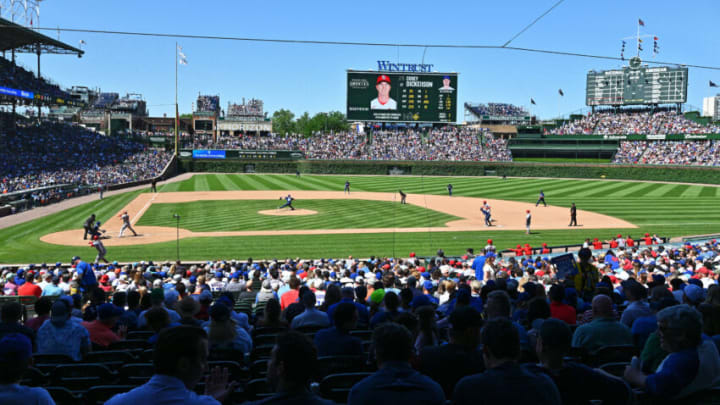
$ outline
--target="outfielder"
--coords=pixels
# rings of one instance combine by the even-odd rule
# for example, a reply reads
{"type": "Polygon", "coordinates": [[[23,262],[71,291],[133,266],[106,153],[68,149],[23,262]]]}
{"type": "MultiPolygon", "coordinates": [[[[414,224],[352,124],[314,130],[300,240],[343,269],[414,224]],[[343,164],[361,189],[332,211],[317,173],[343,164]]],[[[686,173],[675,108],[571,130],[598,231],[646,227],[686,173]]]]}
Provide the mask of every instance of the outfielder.
{"type": "Polygon", "coordinates": [[[531,213],[529,209],[527,210],[526,211],[526,234],[530,234],[531,218],[531,213]]]}
{"type": "Polygon", "coordinates": [[[125,230],[128,229],[133,232],[134,236],[138,236],[138,235],[131,225],[130,220],[130,218],[127,211],[124,211],[119,217],[123,220],[123,224],[119,233],[119,237],[122,237],[125,230]]]}
{"type": "Polygon", "coordinates": [[[540,191],[538,200],[536,203],[536,207],[538,206],[541,201],[543,203],[546,208],[547,206],[545,199],[545,195],[543,191],[541,189],[540,191]]]}

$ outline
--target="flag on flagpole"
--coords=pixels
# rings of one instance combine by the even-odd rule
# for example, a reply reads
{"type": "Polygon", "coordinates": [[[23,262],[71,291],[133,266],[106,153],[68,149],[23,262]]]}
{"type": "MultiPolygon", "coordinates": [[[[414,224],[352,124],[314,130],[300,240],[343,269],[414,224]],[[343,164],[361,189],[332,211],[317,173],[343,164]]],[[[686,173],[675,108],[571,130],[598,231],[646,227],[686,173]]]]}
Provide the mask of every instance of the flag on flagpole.
{"type": "Polygon", "coordinates": [[[638,22],[639,25],[644,27],[645,25],[644,21],[641,19],[639,19],[638,22]]]}
{"type": "Polygon", "coordinates": [[[530,101],[532,105],[536,105],[536,103],[532,97],[530,100],[530,101]]]}
{"type": "Polygon", "coordinates": [[[560,96],[564,96],[564,93],[561,88],[560,90],[559,88],[558,92],[560,96]]]}
{"type": "Polygon", "coordinates": [[[83,40],[80,40],[79,43],[80,45],[84,45],[87,43],[83,40]]]}
{"type": "Polygon", "coordinates": [[[712,87],[718,87],[718,85],[712,81],[710,79],[709,83],[709,86],[712,87]]]}
{"type": "Polygon", "coordinates": [[[179,58],[179,60],[178,61],[180,65],[186,65],[188,64],[186,55],[183,52],[182,46],[178,45],[177,46],[179,58]]]}

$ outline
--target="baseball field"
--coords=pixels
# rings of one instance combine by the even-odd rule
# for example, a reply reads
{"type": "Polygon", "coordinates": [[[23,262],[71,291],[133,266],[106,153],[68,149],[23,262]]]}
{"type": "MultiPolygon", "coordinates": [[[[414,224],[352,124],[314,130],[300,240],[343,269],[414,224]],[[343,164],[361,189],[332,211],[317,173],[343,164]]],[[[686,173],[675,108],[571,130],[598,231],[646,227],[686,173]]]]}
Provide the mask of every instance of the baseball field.
{"type": "Polygon", "coordinates": [[[619,233],[639,238],[646,232],[668,237],[716,233],[720,227],[720,200],[716,186],[621,181],[477,177],[363,176],[196,174],[184,180],[163,184],[155,194],[145,190],[128,192],[94,201],[0,230],[0,263],[67,262],[73,254],[93,259],[96,251],[83,240],[82,222],[93,212],[103,224],[109,260],[127,261],[146,260],[162,261],[176,259],[176,236],[180,241],[180,259],[192,260],[304,257],[368,257],[372,255],[404,256],[412,251],[420,255],[431,255],[441,248],[449,255],[461,255],[468,247],[481,248],[490,237],[501,250],[520,243],[557,245],[578,243],[587,238],[607,239],[619,233]],[[122,223],[118,216],[127,209],[139,237],[129,231],[117,238],[122,223]],[[486,227],[479,208],[487,200],[493,212],[493,227],[486,227]],[[569,207],[573,201],[577,205],[579,227],[569,227],[569,207]],[[525,235],[525,214],[528,209],[532,212],[532,234],[525,235]],[[549,207],[534,207],[540,190],[544,191],[549,207]],[[295,211],[280,207],[289,193],[293,196],[295,211]],[[399,189],[407,194],[407,204],[400,204],[399,189]],[[348,195],[342,190],[346,180],[352,184],[348,195]],[[448,196],[447,184],[453,184],[453,197],[448,196]]]}

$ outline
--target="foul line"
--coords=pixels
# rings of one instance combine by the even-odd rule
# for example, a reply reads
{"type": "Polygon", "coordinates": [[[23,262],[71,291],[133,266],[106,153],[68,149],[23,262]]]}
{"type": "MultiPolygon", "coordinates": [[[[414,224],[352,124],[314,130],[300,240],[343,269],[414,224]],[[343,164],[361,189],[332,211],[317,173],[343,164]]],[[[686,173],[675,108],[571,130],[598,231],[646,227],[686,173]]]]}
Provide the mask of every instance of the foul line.
{"type": "Polygon", "coordinates": [[[153,202],[158,194],[157,191],[150,200],[146,202],[146,203],[140,211],[132,218],[131,223],[134,226],[136,222],[153,202]]]}

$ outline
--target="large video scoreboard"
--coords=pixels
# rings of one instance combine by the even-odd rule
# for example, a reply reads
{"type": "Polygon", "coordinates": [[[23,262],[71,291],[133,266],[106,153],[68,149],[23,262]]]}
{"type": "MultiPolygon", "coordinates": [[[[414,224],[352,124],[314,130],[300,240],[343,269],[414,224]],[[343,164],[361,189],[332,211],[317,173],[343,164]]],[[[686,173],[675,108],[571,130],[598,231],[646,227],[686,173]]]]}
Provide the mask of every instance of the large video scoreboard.
{"type": "Polygon", "coordinates": [[[590,71],[587,76],[586,89],[586,106],[610,105],[657,104],[685,103],[687,99],[688,71],[687,67],[654,67],[642,66],[639,58],[632,58],[629,65],[621,70],[595,71],[590,71]]]}
{"type": "Polygon", "coordinates": [[[347,120],[352,121],[442,123],[454,123],[457,119],[457,93],[458,77],[457,73],[432,73],[361,71],[348,70],[347,91],[347,120]]]}

